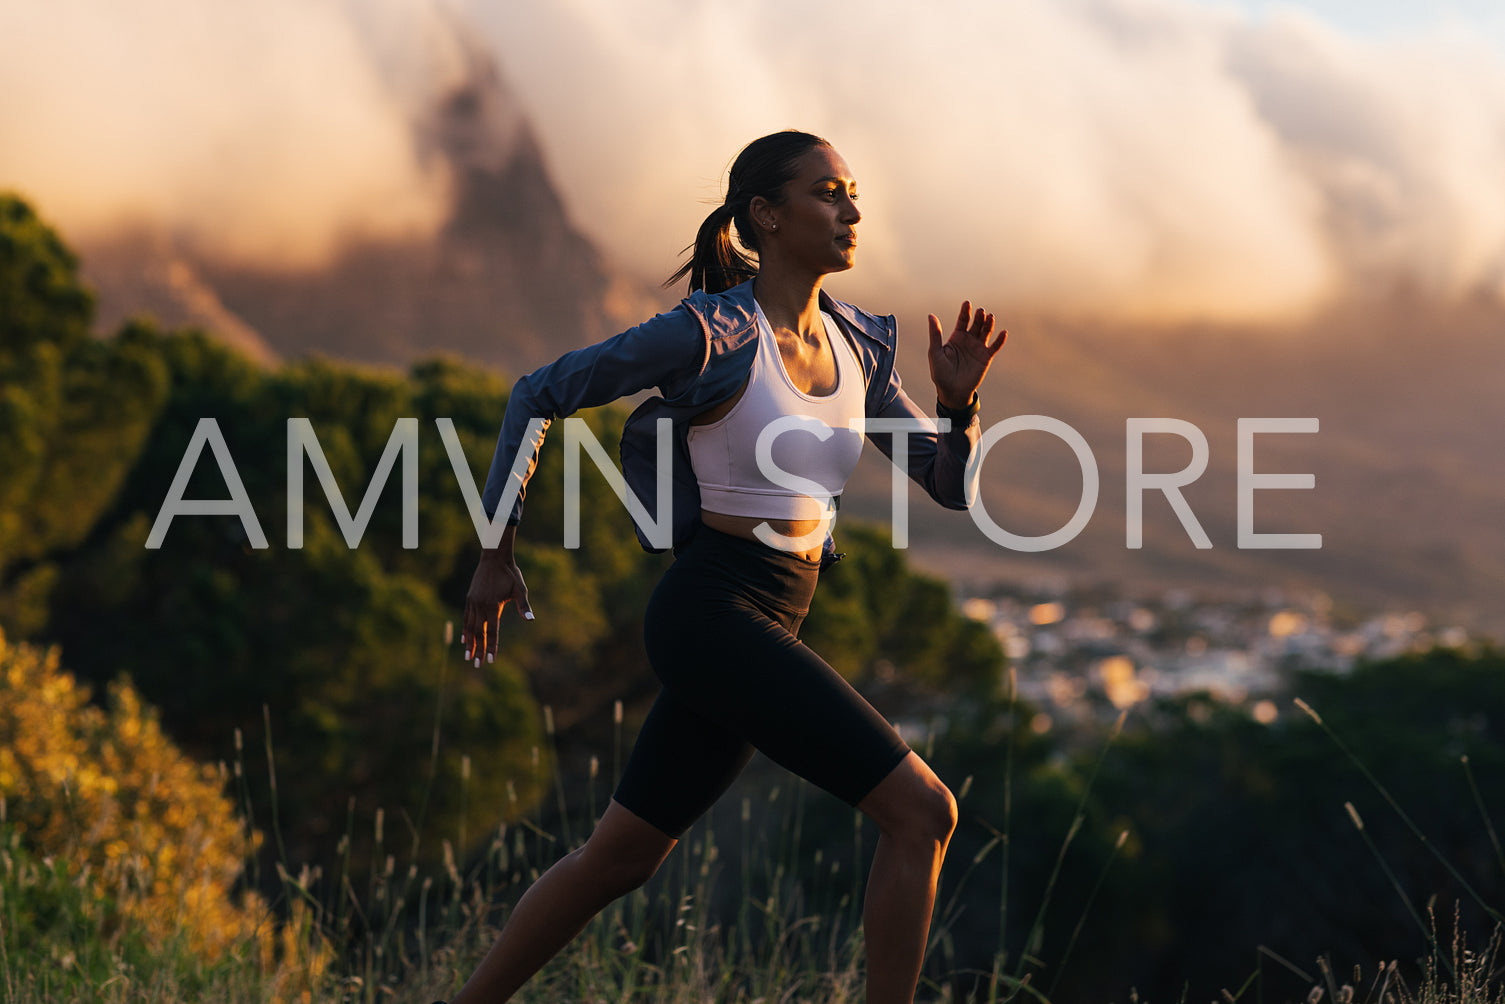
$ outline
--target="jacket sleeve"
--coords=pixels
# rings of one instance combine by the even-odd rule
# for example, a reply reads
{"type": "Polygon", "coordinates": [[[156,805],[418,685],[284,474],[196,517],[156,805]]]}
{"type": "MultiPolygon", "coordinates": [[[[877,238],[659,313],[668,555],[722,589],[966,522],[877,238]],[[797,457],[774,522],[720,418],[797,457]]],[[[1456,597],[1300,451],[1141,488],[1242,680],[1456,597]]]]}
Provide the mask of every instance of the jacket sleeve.
{"type": "MultiPolygon", "coordinates": [[[[949,422],[949,431],[935,433],[935,421],[905,393],[898,373],[895,367],[879,406],[872,418],[908,420],[927,423],[927,431],[907,433],[906,470],[909,477],[924,488],[930,496],[948,509],[967,509],[977,496],[977,471],[968,472],[968,464],[980,438],[979,404],[976,394],[966,410],[956,411],[937,405],[938,418],[949,422]]],[[[868,437],[892,462],[895,453],[894,444],[899,433],[869,432],[868,437]]]]}
{"type": "Polygon", "coordinates": [[[666,397],[676,396],[697,379],[705,366],[707,344],[701,320],[682,305],[599,343],[570,352],[516,381],[509,397],[481,501],[488,519],[493,518],[502,499],[515,487],[516,495],[508,522],[520,520],[527,481],[533,474],[545,433],[553,420],[586,408],[600,406],[653,386],[666,397]]]}

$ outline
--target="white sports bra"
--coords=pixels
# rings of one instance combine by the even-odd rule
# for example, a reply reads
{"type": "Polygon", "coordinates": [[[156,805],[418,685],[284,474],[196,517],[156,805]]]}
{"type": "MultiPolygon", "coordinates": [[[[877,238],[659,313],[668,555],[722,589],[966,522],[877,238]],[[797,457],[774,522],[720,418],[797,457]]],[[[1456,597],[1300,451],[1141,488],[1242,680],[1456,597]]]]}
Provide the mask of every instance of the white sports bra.
{"type": "Polygon", "coordinates": [[[758,349],[743,395],[725,416],[710,424],[693,426],[688,430],[688,447],[704,510],[728,515],[790,520],[821,519],[834,515],[836,501],[860,457],[864,435],[849,424],[864,417],[866,388],[861,366],[833,319],[823,311],[821,316],[834,358],[837,378],[833,393],[817,397],[798,391],[788,376],[773,332],[760,306],[757,310],[758,349]]]}

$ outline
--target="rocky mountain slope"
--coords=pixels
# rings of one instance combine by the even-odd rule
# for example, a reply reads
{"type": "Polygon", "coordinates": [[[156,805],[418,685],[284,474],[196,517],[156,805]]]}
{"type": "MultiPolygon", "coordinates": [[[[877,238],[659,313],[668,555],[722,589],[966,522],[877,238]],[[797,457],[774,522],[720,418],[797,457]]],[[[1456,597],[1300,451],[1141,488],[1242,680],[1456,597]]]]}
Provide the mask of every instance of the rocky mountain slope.
{"type": "Polygon", "coordinates": [[[210,329],[261,359],[294,358],[313,352],[377,363],[403,364],[434,352],[451,352],[512,373],[522,373],[568,349],[593,342],[663,304],[656,291],[620,278],[570,220],[531,131],[488,53],[471,48],[468,72],[415,127],[421,145],[445,162],[453,180],[453,209],[447,222],[431,238],[351,245],[329,266],[303,271],[256,269],[200,258],[164,233],[136,232],[81,247],[85,277],[99,292],[101,328],[109,331],[125,316],[146,312],[168,326],[196,325],[210,329]]]}

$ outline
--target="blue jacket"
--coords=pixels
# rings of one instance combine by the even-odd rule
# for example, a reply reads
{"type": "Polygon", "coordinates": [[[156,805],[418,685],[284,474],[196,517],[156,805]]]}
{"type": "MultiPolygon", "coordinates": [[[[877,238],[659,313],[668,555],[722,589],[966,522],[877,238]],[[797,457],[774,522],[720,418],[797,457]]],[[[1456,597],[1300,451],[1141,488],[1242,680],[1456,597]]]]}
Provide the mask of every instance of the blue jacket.
{"type": "MultiPolygon", "coordinates": [[[[599,343],[569,353],[517,381],[508,402],[482,500],[487,517],[492,518],[510,480],[518,481],[518,493],[509,522],[520,520],[527,481],[536,467],[538,452],[549,423],[583,408],[600,406],[651,387],[660,392],[637,408],[625,423],[620,454],[626,484],[656,519],[657,425],[661,417],[672,421],[672,539],[675,547],[687,540],[700,520],[700,496],[686,440],[690,419],[735,394],[748,377],[757,348],[756,308],[750,281],[718,294],[697,291],[673,309],[599,343]],[[512,470],[534,418],[539,420],[524,470],[512,470]]],[[[869,418],[929,419],[905,393],[895,367],[896,325],[893,316],[877,317],[820,292],[820,302],[848,339],[866,376],[866,413],[869,418]]],[[[966,509],[976,494],[975,477],[968,479],[967,463],[980,437],[976,397],[963,413],[940,408],[943,432],[909,433],[907,474],[946,508],[966,509]]],[[[887,457],[893,458],[893,434],[870,432],[869,437],[887,457]]],[[[658,551],[642,525],[635,526],[645,550],[658,551]]],[[[825,551],[833,549],[828,535],[825,551]]]]}

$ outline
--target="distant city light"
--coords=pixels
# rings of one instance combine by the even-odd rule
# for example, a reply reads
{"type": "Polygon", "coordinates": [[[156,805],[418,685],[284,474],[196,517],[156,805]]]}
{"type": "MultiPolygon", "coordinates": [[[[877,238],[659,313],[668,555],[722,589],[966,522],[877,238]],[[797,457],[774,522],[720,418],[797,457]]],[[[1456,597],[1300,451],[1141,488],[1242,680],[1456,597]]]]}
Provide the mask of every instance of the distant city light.
{"type": "Polygon", "coordinates": [[[1065,606],[1058,602],[1048,602],[1034,605],[1030,610],[1029,614],[1030,622],[1038,627],[1057,623],[1064,619],[1065,613],[1065,606]]]}
{"type": "Polygon", "coordinates": [[[1300,634],[1307,630],[1309,623],[1308,617],[1300,612],[1291,610],[1282,610],[1271,616],[1268,626],[1269,635],[1276,638],[1285,638],[1300,634]]]}

